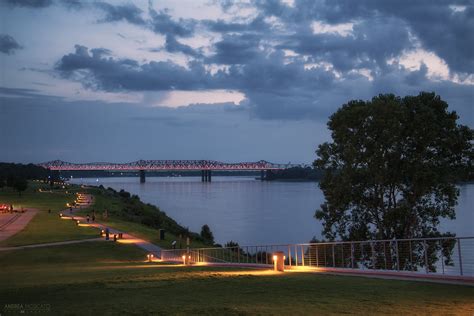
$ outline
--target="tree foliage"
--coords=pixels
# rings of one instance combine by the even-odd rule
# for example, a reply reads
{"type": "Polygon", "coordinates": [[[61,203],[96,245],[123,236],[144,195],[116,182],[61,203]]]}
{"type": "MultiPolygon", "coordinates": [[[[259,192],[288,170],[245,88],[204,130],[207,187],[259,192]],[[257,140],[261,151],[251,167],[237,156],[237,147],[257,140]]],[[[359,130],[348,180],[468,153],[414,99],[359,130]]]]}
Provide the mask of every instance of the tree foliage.
{"type": "Polygon", "coordinates": [[[322,221],[325,237],[329,239],[358,240],[427,237],[447,235],[439,232],[438,228],[441,218],[454,219],[458,193],[455,182],[472,172],[473,147],[472,149],[473,130],[457,123],[458,117],[456,113],[448,111],[448,104],[435,94],[422,92],[417,96],[397,97],[391,94],[377,96],[370,101],[350,101],[331,116],[328,125],[334,141],[321,144],[317,151],[318,159],[314,162],[314,166],[323,170],[324,176],[319,185],[325,196],[325,201],[315,213],[315,217],[322,221]]]}
{"type": "Polygon", "coordinates": [[[19,196],[21,196],[21,192],[25,191],[27,189],[28,185],[28,183],[26,179],[24,178],[15,178],[14,182],[13,183],[13,187],[19,194],[19,196]]]}
{"type": "Polygon", "coordinates": [[[203,224],[200,235],[203,239],[206,242],[210,244],[214,244],[214,238],[213,234],[210,229],[208,225],[206,223],[204,226],[203,224]]]}

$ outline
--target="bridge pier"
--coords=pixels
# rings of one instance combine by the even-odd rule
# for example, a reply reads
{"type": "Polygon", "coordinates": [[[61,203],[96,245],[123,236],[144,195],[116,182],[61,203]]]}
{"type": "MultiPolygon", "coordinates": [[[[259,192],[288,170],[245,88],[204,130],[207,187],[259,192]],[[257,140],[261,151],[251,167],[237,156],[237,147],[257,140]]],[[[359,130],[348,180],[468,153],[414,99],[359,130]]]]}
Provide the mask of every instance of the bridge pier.
{"type": "Polygon", "coordinates": [[[140,179],[140,183],[145,183],[146,181],[146,179],[145,170],[140,170],[139,173],[140,179]]]}
{"type": "Polygon", "coordinates": [[[201,173],[201,178],[202,182],[211,182],[212,178],[211,174],[211,170],[202,170],[201,173]]]}

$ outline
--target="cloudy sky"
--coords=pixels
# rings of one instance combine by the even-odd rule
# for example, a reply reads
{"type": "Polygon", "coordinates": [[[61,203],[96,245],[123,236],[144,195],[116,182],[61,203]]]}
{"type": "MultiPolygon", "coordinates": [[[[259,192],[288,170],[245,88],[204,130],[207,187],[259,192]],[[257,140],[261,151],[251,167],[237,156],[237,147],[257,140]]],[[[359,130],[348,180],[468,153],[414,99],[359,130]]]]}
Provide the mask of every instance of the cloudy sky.
{"type": "Polygon", "coordinates": [[[182,1],[158,1],[0,0],[0,161],[37,162],[59,159],[75,162],[96,161],[124,162],[141,159],[209,159],[227,161],[254,161],[262,159],[282,163],[308,163],[315,159],[314,152],[318,144],[329,139],[326,123],[329,115],[350,99],[368,99],[380,93],[394,93],[401,96],[434,90],[461,116],[461,123],[473,126],[474,72],[474,1],[398,0],[320,1],[316,0],[182,1]]]}

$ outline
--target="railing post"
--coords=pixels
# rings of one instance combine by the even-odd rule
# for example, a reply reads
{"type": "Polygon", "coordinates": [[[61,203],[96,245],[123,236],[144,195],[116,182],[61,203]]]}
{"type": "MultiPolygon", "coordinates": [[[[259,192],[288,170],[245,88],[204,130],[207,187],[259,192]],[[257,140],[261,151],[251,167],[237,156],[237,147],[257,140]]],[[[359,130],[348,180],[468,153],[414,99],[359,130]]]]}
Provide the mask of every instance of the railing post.
{"type": "Polygon", "coordinates": [[[399,254],[398,244],[398,240],[395,240],[396,252],[396,257],[397,267],[397,271],[401,270],[400,269],[399,254]]]}
{"type": "Polygon", "coordinates": [[[342,268],[343,268],[347,267],[345,266],[344,253],[344,244],[341,244],[341,250],[342,248],[341,254],[341,258],[342,268]]]}
{"type": "Polygon", "coordinates": [[[295,245],[295,265],[298,266],[298,256],[297,245],[295,245]]]}
{"type": "Polygon", "coordinates": [[[458,252],[460,268],[460,274],[462,277],[463,273],[462,256],[461,251],[461,247],[460,240],[461,239],[457,238],[458,248],[458,252]]]}
{"type": "Polygon", "coordinates": [[[351,266],[353,270],[354,268],[354,243],[351,242],[351,266]]]}
{"type": "Polygon", "coordinates": [[[332,255],[333,267],[335,267],[335,246],[333,242],[332,247],[332,255]]]}
{"type": "Polygon", "coordinates": [[[291,246],[289,245],[288,245],[288,251],[289,265],[291,268],[292,264],[291,250],[291,246]]]}
{"type": "Polygon", "coordinates": [[[372,255],[371,257],[372,261],[372,267],[375,271],[376,267],[375,260],[374,243],[373,242],[370,243],[372,255]]]}
{"type": "Polygon", "coordinates": [[[442,274],[445,274],[444,266],[444,262],[443,247],[442,240],[440,240],[441,257],[442,270],[442,274]]]}
{"type": "Polygon", "coordinates": [[[423,240],[424,253],[425,263],[425,272],[428,273],[429,273],[428,262],[428,256],[427,245],[426,240],[423,240]]]}
{"type": "Polygon", "coordinates": [[[409,254],[410,260],[411,269],[413,272],[414,268],[412,254],[412,252],[411,239],[409,242],[409,252],[410,252],[409,254]]]}
{"type": "Polygon", "coordinates": [[[265,264],[268,264],[268,246],[265,246],[265,264]]]}
{"type": "Polygon", "coordinates": [[[326,246],[324,243],[323,247],[324,251],[324,267],[328,266],[327,265],[327,255],[326,246]]]}
{"type": "Polygon", "coordinates": [[[316,244],[316,249],[315,247],[316,251],[316,264],[318,268],[319,266],[319,253],[318,246],[320,246],[316,244]]]}
{"type": "Polygon", "coordinates": [[[304,257],[304,247],[305,246],[301,245],[301,250],[302,262],[302,266],[306,265],[305,264],[304,257]]]}
{"type": "Polygon", "coordinates": [[[240,265],[240,247],[237,247],[238,258],[238,262],[240,265]]]}

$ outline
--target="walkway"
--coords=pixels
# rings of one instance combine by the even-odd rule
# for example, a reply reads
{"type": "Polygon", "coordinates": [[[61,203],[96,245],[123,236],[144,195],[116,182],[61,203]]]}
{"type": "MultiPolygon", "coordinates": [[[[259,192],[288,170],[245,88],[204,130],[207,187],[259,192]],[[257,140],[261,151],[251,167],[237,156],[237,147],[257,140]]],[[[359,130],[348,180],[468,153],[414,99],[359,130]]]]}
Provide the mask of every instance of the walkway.
{"type": "Polygon", "coordinates": [[[56,246],[81,243],[88,242],[104,241],[104,239],[102,238],[90,238],[92,239],[87,239],[75,240],[58,242],[46,243],[27,245],[23,246],[7,247],[0,247],[0,251],[5,251],[22,249],[33,248],[45,247],[56,246]]]}
{"type": "Polygon", "coordinates": [[[14,235],[24,229],[33,217],[37,214],[38,210],[34,209],[26,209],[25,213],[17,213],[0,215],[0,242],[14,235]]]}
{"type": "MultiPolygon", "coordinates": [[[[78,204],[79,208],[73,208],[73,213],[71,214],[68,209],[63,210],[61,214],[70,214],[70,216],[63,216],[63,218],[75,219],[80,221],[81,225],[95,227],[101,230],[109,229],[110,235],[110,240],[113,240],[113,234],[122,234],[123,238],[116,241],[120,243],[134,244],[152,254],[157,258],[161,258],[161,248],[145,240],[136,237],[130,234],[115,229],[103,224],[92,222],[88,223],[85,217],[74,215],[74,211],[79,211],[83,206],[87,207],[93,204],[92,196],[88,194],[81,194],[78,204]]],[[[21,215],[13,214],[10,216],[6,215],[0,222],[0,241],[6,239],[22,230],[34,216],[38,211],[34,209],[29,209],[21,215]]],[[[4,251],[21,249],[53,246],[79,243],[105,240],[105,238],[95,238],[91,239],[87,239],[67,241],[29,245],[14,247],[6,247],[0,248],[0,251],[4,251]]]]}
{"type": "MultiPolygon", "coordinates": [[[[64,218],[73,218],[80,221],[82,225],[86,225],[91,227],[95,227],[101,230],[109,229],[110,234],[110,239],[113,240],[113,234],[122,234],[123,238],[116,240],[120,243],[129,244],[134,244],[152,254],[157,258],[161,258],[161,248],[158,246],[147,241],[127,233],[108,226],[107,225],[94,222],[90,221],[88,224],[86,218],[72,214],[69,216],[64,216],[64,218]]],[[[81,194],[82,198],[80,199],[78,204],[81,206],[89,206],[93,204],[93,200],[91,195],[87,194],[81,194]]],[[[63,214],[69,214],[69,209],[63,211],[63,214]]],[[[80,209],[74,208],[73,212],[80,209]]]]}

